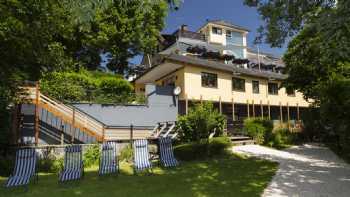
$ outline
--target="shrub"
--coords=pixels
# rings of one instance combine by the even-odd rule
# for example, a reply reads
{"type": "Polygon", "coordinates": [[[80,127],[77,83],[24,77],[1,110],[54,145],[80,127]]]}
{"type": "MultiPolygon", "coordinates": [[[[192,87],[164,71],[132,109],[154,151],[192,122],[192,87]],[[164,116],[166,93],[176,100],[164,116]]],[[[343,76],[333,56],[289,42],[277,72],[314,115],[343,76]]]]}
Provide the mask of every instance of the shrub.
{"type": "Polygon", "coordinates": [[[120,153],[120,156],[119,157],[121,161],[124,161],[131,162],[133,158],[133,150],[130,144],[129,144],[123,148],[120,153]]]}
{"type": "Polygon", "coordinates": [[[63,158],[60,158],[58,159],[54,157],[49,157],[47,158],[39,159],[38,165],[38,169],[40,172],[55,173],[59,172],[62,168],[63,170],[63,165],[64,161],[63,158]]]}
{"type": "Polygon", "coordinates": [[[89,167],[94,165],[98,165],[99,163],[100,156],[100,152],[99,145],[96,144],[89,147],[86,151],[83,156],[84,163],[84,167],[89,167]]]}
{"type": "Polygon", "coordinates": [[[181,160],[186,161],[201,159],[204,159],[209,157],[220,156],[224,155],[228,152],[227,149],[231,146],[231,142],[229,138],[225,137],[216,137],[209,140],[204,140],[182,144],[174,147],[174,152],[176,157],[181,160]]]}
{"type": "Polygon", "coordinates": [[[258,118],[249,118],[251,119],[246,119],[244,122],[244,129],[247,133],[249,136],[253,137],[255,141],[259,144],[263,144],[265,141],[269,141],[271,139],[272,135],[273,125],[272,121],[264,119],[258,118]]]}
{"type": "Polygon", "coordinates": [[[181,141],[186,142],[200,141],[202,139],[208,139],[210,133],[214,131],[216,132],[215,136],[222,136],[224,128],[226,123],[226,119],[224,115],[220,114],[217,110],[214,109],[213,104],[208,102],[204,102],[203,104],[197,104],[194,108],[190,108],[188,115],[178,117],[177,128],[181,141]]]}
{"type": "Polygon", "coordinates": [[[136,99],[133,93],[132,95],[133,87],[129,82],[118,75],[114,75],[106,73],[98,72],[92,72],[84,70],[81,70],[77,72],[72,71],[68,72],[51,72],[44,75],[40,82],[41,91],[48,95],[61,101],[68,102],[83,102],[106,103],[127,103],[132,101],[136,99]]]}

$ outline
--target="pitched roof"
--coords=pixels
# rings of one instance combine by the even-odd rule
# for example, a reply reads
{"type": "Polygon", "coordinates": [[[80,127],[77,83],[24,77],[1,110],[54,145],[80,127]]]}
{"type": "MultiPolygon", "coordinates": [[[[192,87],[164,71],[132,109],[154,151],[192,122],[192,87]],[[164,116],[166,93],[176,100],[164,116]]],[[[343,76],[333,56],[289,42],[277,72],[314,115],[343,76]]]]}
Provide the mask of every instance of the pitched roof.
{"type": "Polygon", "coordinates": [[[164,59],[176,61],[205,67],[209,68],[238,73],[249,76],[253,76],[257,77],[266,78],[270,79],[270,78],[282,80],[286,79],[288,77],[287,75],[273,72],[265,71],[261,71],[250,69],[236,67],[235,65],[225,64],[220,62],[203,59],[194,57],[184,56],[185,55],[170,54],[169,56],[165,56],[164,59]]]}
{"type": "MultiPolygon", "coordinates": [[[[225,71],[239,73],[243,75],[262,78],[271,79],[284,80],[288,77],[287,75],[273,72],[266,71],[262,71],[250,69],[236,67],[235,65],[221,63],[221,62],[214,61],[203,59],[200,58],[187,56],[172,53],[168,55],[163,55],[162,54],[163,60],[169,60],[174,62],[185,63],[189,64],[208,68],[225,71]]],[[[162,66],[164,64],[160,64],[150,68],[144,73],[133,80],[136,81],[141,78],[149,72],[162,66]]]]}

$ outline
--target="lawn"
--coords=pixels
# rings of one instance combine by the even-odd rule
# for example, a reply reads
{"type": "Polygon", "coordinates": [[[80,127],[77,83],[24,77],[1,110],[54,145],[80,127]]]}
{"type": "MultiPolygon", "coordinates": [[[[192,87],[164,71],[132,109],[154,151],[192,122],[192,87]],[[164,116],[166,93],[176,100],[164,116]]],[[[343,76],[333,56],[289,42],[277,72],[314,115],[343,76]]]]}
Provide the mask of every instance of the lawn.
{"type": "MultiPolygon", "coordinates": [[[[97,167],[85,170],[85,176],[82,180],[63,185],[58,184],[56,174],[40,174],[39,181],[37,184],[31,184],[28,192],[24,192],[23,188],[11,189],[0,188],[1,197],[17,196],[54,197],[70,196],[69,197],[77,196],[88,197],[99,196],[103,197],[114,196],[131,196],[135,197],[140,196],[144,197],[151,196],[218,196],[260,196],[264,189],[272,178],[277,168],[277,164],[269,161],[247,158],[235,155],[222,157],[199,161],[182,162],[179,167],[171,169],[166,169],[155,167],[152,175],[143,174],[133,175],[131,166],[126,163],[121,163],[121,173],[116,176],[111,176],[99,177],[97,174],[97,167]]],[[[0,176],[0,184],[4,184],[5,178],[0,176]]]]}

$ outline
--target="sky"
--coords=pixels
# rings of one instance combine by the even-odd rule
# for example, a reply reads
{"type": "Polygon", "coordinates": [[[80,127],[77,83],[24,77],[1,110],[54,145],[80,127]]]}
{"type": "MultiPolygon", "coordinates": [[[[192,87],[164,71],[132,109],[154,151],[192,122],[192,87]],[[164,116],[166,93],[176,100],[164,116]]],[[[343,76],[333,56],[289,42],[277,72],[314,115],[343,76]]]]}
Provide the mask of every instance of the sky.
{"type": "MultiPolygon", "coordinates": [[[[256,8],[251,8],[243,4],[243,0],[185,0],[180,6],[179,10],[175,11],[170,11],[166,19],[166,24],[164,29],[161,33],[173,33],[177,29],[183,24],[188,25],[189,30],[196,31],[205,23],[207,19],[212,20],[224,20],[231,23],[244,27],[250,30],[247,37],[248,46],[253,49],[257,49],[253,44],[256,35],[256,30],[263,22],[260,18],[256,8]]],[[[277,56],[281,56],[286,49],[284,48],[272,48],[266,44],[259,45],[260,51],[273,54],[277,56]]],[[[140,63],[141,57],[137,57],[130,61],[136,64],[140,63]]]]}

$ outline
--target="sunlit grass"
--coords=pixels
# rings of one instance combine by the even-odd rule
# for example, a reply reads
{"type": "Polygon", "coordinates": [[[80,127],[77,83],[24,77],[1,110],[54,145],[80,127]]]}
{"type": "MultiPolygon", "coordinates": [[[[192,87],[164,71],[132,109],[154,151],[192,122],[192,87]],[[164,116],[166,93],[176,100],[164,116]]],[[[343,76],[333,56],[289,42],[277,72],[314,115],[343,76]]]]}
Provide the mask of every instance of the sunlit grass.
{"type": "MultiPolygon", "coordinates": [[[[131,165],[127,163],[121,163],[121,170],[119,175],[99,177],[96,166],[85,170],[85,177],[81,180],[62,185],[58,184],[58,178],[56,174],[46,174],[40,173],[39,182],[30,184],[29,191],[25,192],[23,188],[10,189],[0,188],[1,197],[16,196],[55,197],[61,197],[65,196],[69,197],[76,196],[90,197],[95,196],[107,197],[112,196],[140,196],[144,197],[151,196],[241,196],[260,196],[263,190],[271,179],[277,168],[277,164],[267,161],[247,158],[235,155],[226,156],[226,157],[210,159],[201,161],[194,161],[181,163],[179,167],[170,169],[155,167],[152,174],[144,173],[133,175],[133,170],[131,165]]],[[[0,176],[0,183],[3,184],[6,178],[0,176]]]]}

